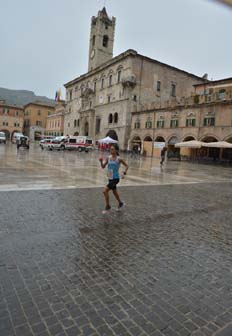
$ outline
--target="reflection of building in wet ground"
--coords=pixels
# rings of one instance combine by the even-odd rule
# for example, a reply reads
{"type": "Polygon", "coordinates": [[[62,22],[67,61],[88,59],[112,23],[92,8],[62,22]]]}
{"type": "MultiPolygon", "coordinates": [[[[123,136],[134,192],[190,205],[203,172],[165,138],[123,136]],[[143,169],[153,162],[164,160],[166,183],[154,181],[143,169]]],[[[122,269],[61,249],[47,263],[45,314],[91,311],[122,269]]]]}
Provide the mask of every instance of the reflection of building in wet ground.
{"type": "MultiPolygon", "coordinates": [[[[89,50],[89,71],[83,75],[70,81],[65,85],[67,105],[65,119],[65,134],[73,134],[88,135],[97,140],[108,135],[119,141],[120,147],[126,150],[140,147],[142,154],[160,156],[160,149],[153,147],[154,142],[164,142],[168,148],[169,158],[182,155],[188,158],[191,154],[189,150],[182,149],[181,153],[174,146],[176,142],[191,140],[215,141],[222,140],[232,142],[231,110],[232,104],[232,78],[214,81],[207,81],[207,75],[200,77],[139,54],[133,50],[129,50],[113,58],[113,50],[115,26],[115,18],[109,18],[105,8],[96,17],[92,17],[89,50]]],[[[217,149],[210,149],[201,155],[208,156],[229,158],[232,154],[228,149],[220,153],[217,149]]]]}
{"type": "MultiPolygon", "coordinates": [[[[73,151],[55,151],[41,150],[38,144],[30,144],[30,151],[22,149],[17,152],[16,145],[11,144],[3,145],[0,145],[0,190],[45,189],[70,188],[103,187],[107,181],[107,171],[100,168],[99,163],[99,158],[102,154],[105,159],[109,153],[99,153],[97,150],[89,153],[81,153],[73,151]]],[[[160,168],[160,160],[155,158],[145,158],[140,156],[135,159],[122,153],[122,157],[129,163],[129,171],[125,179],[120,182],[120,186],[162,185],[169,184],[185,184],[211,182],[226,182],[231,181],[232,175],[232,170],[215,166],[207,166],[195,165],[184,162],[171,161],[164,165],[163,169],[160,168]]]]}

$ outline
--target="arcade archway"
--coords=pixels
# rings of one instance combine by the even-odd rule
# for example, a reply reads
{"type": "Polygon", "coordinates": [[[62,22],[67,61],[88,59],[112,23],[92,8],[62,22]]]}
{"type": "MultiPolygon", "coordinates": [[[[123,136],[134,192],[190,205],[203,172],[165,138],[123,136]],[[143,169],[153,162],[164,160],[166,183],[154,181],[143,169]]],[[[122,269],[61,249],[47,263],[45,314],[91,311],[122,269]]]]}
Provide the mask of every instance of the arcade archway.
{"type": "Polygon", "coordinates": [[[85,122],[84,129],[84,134],[85,136],[89,136],[89,123],[87,122],[85,122]]]}
{"type": "Polygon", "coordinates": [[[141,151],[142,146],[142,142],[140,137],[138,136],[136,136],[132,139],[131,144],[131,150],[135,152],[137,152],[141,151]]]}
{"type": "Polygon", "coordinates": [[[197,140],[192,136],[188,136],[184,138],[183,142],[197,140]]]}
{"type": "Polygon", "coordinates": [[[158,136],[155,138],[155,142],[165,142],[165,140],[162,136],[158,136]]]}
{"type": "Polygon", "coordinates": [[[144,138],[143,145],[143,154],[147,156],[151,156],[153,153],[152,147],[153,143],[152,138],[151,136],[147,136],[144,138]]]}
{"type": "Polygon", "coordinates": [[[7,140],[11,139],[10,138],[10,132],[9,131],[4,129],[0,129],[0,132],[4,132],[7,140]]]}
{"type": "Polygon", "coordinates": [[[116,132],[113,130],[109,130],[107,134],[106,133],[106,138],[108,136],[114,140],[118,141],[118,137],[116,132]]]}
{"type": "MultiPolygon", "coordinates": [[[[227,161],[232,162],[232,149],[230,148],[225,148],[222,153],[222,159],[223,159],[227,161]]],[[[230,142],[228,143],[232,143],[232,136],[230,136],[226,138],[225,141],[230,142]]]]}
{"type": "MultiPolygon", "coordinates": [[[[219,159],[221,157],[222,153],[223,152],[219,149],[221,148],[207,147],[202,147],[200,151],[200,156],[203,157],[211,159],[215,161],[219,159]]],[[[201,141],[208,143],[216,142],[219,140],[215,137],[210,135],[211,136],[206,136],[201,139],[201,141]]]]}
{"type": "Polygon", "coordinates": [[[179,142],[179,140],[177,136],[172,136],[168,141],[168,151],[167,155],[169,159],[180,159],[180,149],[175,147],[175,144],[179,142]]]}

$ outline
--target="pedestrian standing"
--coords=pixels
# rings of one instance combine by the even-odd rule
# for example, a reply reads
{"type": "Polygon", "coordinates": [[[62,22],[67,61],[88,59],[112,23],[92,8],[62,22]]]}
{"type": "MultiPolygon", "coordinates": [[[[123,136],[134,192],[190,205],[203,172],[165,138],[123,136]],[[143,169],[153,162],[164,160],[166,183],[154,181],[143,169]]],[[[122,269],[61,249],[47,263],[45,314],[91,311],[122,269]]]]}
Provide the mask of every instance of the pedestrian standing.
{"type": "Polygon", "coordinates": [[[16,138],[16,143],[17,149],[19,149],[21,145],[21,138],[19,137],[16,138]]]}
{"type": "Polygon", "coordinates": [[[165,160],[165,157],[167,149],[165,146],[163,149],[162,147],[161,154],[161,158],[160,165],[162,166],[165,160]]]}
{"type": "Polygon", "coordinates": [[[114,196],[118,202],[118,209],[123,208],[124,204],[121,200],[119,195],[117,191],[117,184],[118,184],[120,180],[120,176],[119,172],[120,164],[122,164],[125,166],[125,170],[123,173],[122,178],[124,178],[127,173],[129,167],[127,163],[122,159],[120,157],[116,145],[112,145],[110,149],[110,156],[103,163],[103,158],[99,159],[101,166],[103,169],[107,166],[108,179],[108,183],[105,188],[103,192],[105,199],[106,206],[105,207],[105,211],[109,211],[111,208],[110,204],[109,195],[111,189],[114,195],[114,196]]]}

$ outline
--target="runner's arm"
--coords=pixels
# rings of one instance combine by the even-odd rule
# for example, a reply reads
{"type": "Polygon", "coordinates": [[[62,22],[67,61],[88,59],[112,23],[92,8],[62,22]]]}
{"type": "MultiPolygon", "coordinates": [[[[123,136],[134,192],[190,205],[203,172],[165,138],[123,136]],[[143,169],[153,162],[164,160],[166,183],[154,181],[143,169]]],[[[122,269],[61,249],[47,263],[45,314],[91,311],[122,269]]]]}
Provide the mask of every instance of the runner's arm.
{"type": "Polygon", "coordinates": [[[120,159],[120,163],[121,163],[126,167],[124,173],[124,175],[126,175],[129,168],[128,164],[122,159],[120,159]]]}
{"type": "Polygon", "coordinates": [[[103,159],[99,159],[100,163],[102,168],[104,169],[108,163],[108,159],[106,159],[106,160],[103,164],[103,159]]]}

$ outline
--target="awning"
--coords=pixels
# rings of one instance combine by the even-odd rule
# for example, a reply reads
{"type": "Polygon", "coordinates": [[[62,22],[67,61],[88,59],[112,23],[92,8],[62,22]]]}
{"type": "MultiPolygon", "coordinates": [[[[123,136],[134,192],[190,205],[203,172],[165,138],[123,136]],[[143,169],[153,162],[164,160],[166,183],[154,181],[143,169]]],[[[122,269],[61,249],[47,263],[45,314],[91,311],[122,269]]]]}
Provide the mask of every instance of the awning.
{"type": "Polygon", "coordinates": [[[218,142],[202,143],[203,148],[204,147],[219,148],[232,148],[232,143],[229,143],[225,141],[218,141],[218,142]]]}
{"type": "Polygon", "coordinates": [[[177,143],[175,145],[176,148],[201,148],[203,144],[203,142],[195,140],[191,140],[189,141],[188,141],[177,143]]]}

